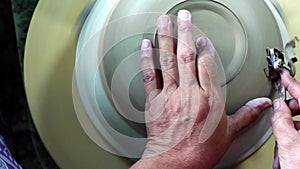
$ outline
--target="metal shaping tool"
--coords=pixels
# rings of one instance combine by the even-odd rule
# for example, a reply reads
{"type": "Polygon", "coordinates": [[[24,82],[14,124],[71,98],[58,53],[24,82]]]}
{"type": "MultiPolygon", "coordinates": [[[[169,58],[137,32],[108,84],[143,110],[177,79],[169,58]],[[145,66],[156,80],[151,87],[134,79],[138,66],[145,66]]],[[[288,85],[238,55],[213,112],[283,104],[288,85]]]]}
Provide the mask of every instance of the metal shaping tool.
{"type": "Polygon", "coordinates": [[[275,82],[277,90],[278,90],[279,96],[280,99],[285,100],[286,98],[286,91],[284,87],[281,82],[280,72],[285,68],[289,69],[288,67],[284,67],[285,60],[284,55],[281,51],[275,48],[270,48],[272,49],[266,49],[267,54],[267,58],[269,71],[269,78],[275,82]]]}
{"type": "MultiPolygon", "coordinates": [[[[268,70],[265,69],[265,73],[268,78],[275,84],[276,89],[277,89],[279,94],[279,98],[283,100],[286,100],[286,90],[282,83],[280,74],[283,69],[285,69],[289,71],[291,71],[290,65],[285,56],[283,52],[276,48],[274,48],[268,49],[270,48],[266,49],[267,54],[268,70]]],[[[298,60],[291,60],[292,62],[296,62],[298,60]]]]}

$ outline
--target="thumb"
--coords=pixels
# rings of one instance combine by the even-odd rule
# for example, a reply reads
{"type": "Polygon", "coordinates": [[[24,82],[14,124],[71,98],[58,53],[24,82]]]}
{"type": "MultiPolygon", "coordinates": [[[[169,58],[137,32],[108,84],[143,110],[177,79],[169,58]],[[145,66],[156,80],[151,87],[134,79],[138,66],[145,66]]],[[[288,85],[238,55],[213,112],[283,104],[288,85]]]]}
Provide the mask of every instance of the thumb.
{"type": "Polygon", "coordinates": [[[228,118],[229,132],[232,134],[233,138],[241,131],[246,128],[250,125],[257,120],[261,113],[263,111],[272,106],[272,102],[270,99],[266,98],[258,98],[251,100],[248,102],[238,110],[235,114],[228,116],[228,118]]]}
{"type": "Polygon", "coordinates": [[[274,135],[279,144],[288,138],[292,138],[294,133],[297,134],[297,130],[295,128],[292,116],[292,114],[289,108],[283,100],[282,100],[279,99],[274,101],[274,114],[271,119],[272,126],[274,135]]]}

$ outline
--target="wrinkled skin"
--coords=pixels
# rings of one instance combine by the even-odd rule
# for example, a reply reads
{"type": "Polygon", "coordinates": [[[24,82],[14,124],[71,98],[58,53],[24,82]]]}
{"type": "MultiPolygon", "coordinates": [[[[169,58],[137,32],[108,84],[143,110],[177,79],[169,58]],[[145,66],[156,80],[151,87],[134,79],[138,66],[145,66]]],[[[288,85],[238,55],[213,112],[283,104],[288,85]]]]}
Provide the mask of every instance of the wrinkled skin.
{"type": "Polygon", "coordinates": [[[300,127],[300,122],[294,121],[292,117],[300,114],[300,109],[299,105],[300,93],[300,83],[295,80],[289,73],[288,71],[284,70],[281,75],[282,82],[284,86],[294,98],[286,102],[279,99],[274,101],[274,114],[271,121],[272,122],[273,132],[276,140],[275,153],[275,157],[273,165],[273,169],[295,169],[300,167],[300,135],[299,131],[300,127]]]}
{"type": "Polygon", "coordinates": [[[170,17],[166,15],[159,17],[157,26],[161,69],[163,82],[160,81],[159,74],[155,69],[154,62],[154,54],[151,41],[146,39],[142,41],[141,50],[141,63],[147,100],[145,113],[148,138],[148,142],[144,153],[141,159],[131,167],[132,169],[141,168],[145,169],[152,168],[164,169],[165,168],[179,169],[211,168],[215,166],[225,153],[236,136],[245,128],[254,122],[259,116],[262,111],[272,106],[271,100],[264,98],[260,98],[249,101],[233,115],[227,116],[225,110],[225,100],[220,85],[217,72],[218,68],[215,59],[215,49],[209,38],[201,37],[194,43],[192,35],[192,16],[187,10],[181,10],[178,14],[178,34],[177,47],[174,47],[172,22],[170,17]]]}

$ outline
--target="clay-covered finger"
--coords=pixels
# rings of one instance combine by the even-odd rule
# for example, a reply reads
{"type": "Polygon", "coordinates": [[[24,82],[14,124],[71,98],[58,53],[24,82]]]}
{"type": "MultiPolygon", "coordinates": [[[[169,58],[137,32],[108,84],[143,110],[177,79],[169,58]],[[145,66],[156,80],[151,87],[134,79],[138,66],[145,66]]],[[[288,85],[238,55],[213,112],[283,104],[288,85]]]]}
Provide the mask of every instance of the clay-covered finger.
{"type": "Polygon", "coordinates": [[[163,15],[159,17],[157,22],[158,34],[159,51],[160,55],[160,62],[162,74],[163,78],[164,88],[167,89],[171,87],[175,88],[177,87],[178,79],[177,59],[174,50],[174,42],[173,27],[171,17],[167,15],[163,15]]]}
{"type": "Polygon", "coordinates": [[[197,83],[196,68],[196,57],[195,44],[193,40],[193,31],[192,20],[192,16],[190,12],[186,10],[180,10],[178,13],[178,42],[177,51],[178,69],[180,82],[180,86],[190,86],[197,83]]]}
{"type": "Polygon", "coordinates": [[[196,44],[197,50],[198,51],[197,64],[198,78],[201,88],[209,92],[209,90],[213,90],[213,88],[220,87],[220,83],[218,77],[218,69],[216,61],[215,54],[216,53],[215,48],[210,40],[206,37],[201,37],[197,40],[196,44]]]}
{"type": "Polygon", "coordinates": [[[140,56],[141,66],[142,73],[144,84],[145,90],[146,92],[146,96],[149,100],[149,96],[154,92],[161,88],[160,82],[159,80],[159,76],[155,67],[154,61],[154,57],[152,45],[151,41],[147,39],[146,39],[142,41],[140,56]]]}

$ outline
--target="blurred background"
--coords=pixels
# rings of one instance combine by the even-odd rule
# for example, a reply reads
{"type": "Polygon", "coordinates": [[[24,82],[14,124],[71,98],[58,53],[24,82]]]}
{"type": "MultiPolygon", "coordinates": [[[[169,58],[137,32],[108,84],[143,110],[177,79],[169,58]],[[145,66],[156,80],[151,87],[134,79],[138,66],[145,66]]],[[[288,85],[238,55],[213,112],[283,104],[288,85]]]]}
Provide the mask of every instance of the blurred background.
{"type": "Polygon", "coordinates": [[[23,82],[23,62],[25,42],[28,29],[32,15],[39,0],[1,0],[0,5],[0,84],[0,133],[5,138],[6,142],[10,149],[12,154],[23,168],[36,169],[53,169],[58,168],[48,154],[40,140],[32,121],[26,99],[23,82]]]}

